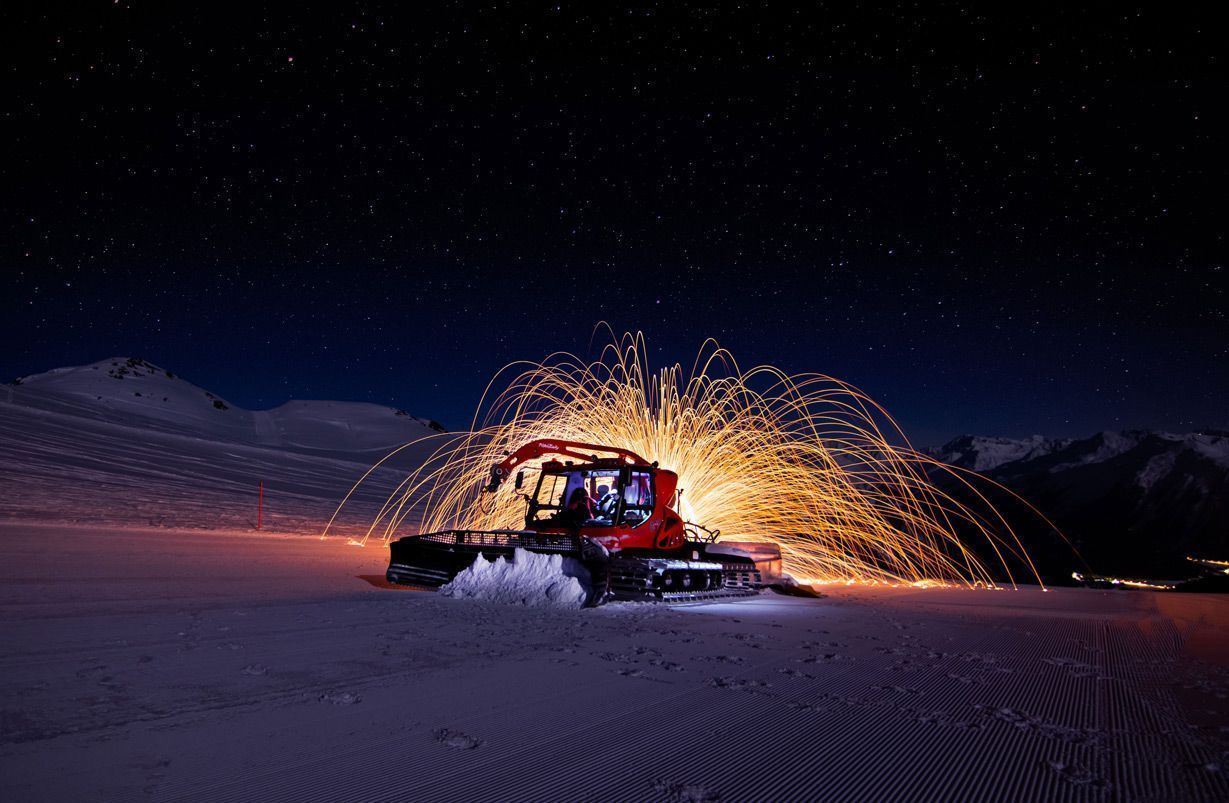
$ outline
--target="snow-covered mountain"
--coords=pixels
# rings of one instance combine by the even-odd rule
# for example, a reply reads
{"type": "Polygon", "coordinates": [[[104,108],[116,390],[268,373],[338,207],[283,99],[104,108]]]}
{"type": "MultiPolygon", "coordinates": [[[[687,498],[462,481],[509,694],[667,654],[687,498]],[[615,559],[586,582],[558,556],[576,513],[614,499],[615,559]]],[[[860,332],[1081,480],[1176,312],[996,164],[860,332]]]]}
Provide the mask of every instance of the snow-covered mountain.
{"type": "Polygon", "coordinates": [[[1038,436],[1021,439],[963,436],[929,452],[949,464],[981,472],[1021,494],[1055,522],[1070,537],[1094,570],[1129,571],[1157,576],[1190,570],[1185,556],[1192,554],[1221,559],[1229,557],[1229,432],[1211,430],[1181,434],[1136,430],[1101,432],[1083,439],[1049,439],[1038,436]]]}
{"type": "Polygon", "coordinates": [[[1167,477],[1179,465],[1179,457],[1184,453],[1229,471],[1229,433],[1213,430],[1182,434],[1136,430],[1132,431],[1104,431],[1084,439],[1052,439],[1037,435],[1019,439],[965,435],[929,451],[931,455],[950,464],[993,475],[1010,475],[1041,470],[1054,474],[1085,466],[1104,463],[1124,455],[1144,462],[1135,476],[1137,484],[1146,492],[1155,483],[1167,477]]]}
{"type": "Polygon", "coordinates": [[[219,395],[199,387],[170,371],[138,358],[116,357],[89,365],[56,369],[18,379],[0,391],[0,401],[98,420],[211,439],[293,449],[334,452],[361,452],[387,449],[443,429],[438,423],[381,405],[359,402],[294,400],[270,410],[252,411],[236,406],[219,395]]]}
{"type": "Polygon", "coordinates": [[[956,438],[939,448],[931,450],[932,455],[947,463],[980,472],[988,472],[1002,465],[1020,460],[1026,460],[1045,455],[1070,444],[1072,440],[1051,439],[1036,435],[1020,439],[964,435],[956,438]]]}
{"type": "Polygon", "coordinates": [[[158,366],[136,358],[114,358],[90,365],[52,370],[0,387],[0,519],[114,526],[148,526],[250,532],[258,524],[273,532],[319,534],[353,484],[377,462],[406,443],[417,442],[386,461],[351,498],[335,530],[362,534],[410,467],[420,466],[439,445],[439,424],[376,404],[328,401],[293,401],[271,410],[249,411],[158,366]]]}

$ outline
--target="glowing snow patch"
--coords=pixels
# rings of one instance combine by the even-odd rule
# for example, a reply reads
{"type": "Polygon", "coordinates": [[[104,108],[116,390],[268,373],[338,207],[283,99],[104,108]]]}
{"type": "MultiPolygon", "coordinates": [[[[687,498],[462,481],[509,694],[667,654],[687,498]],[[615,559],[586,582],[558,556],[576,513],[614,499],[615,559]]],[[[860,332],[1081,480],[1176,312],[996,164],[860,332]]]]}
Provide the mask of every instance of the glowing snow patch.
{"type": "Polygon", "coordinates": [[[501,557],[491,562],[479,554],[471,566],[458,574],[452,581],[440,588],[440,593],[447,596],[535,607],[582,608],[589,593],[590,579],[588,572],[579,561],[559,555],[538,554],[517,548],[511,562],[501,557]]]}

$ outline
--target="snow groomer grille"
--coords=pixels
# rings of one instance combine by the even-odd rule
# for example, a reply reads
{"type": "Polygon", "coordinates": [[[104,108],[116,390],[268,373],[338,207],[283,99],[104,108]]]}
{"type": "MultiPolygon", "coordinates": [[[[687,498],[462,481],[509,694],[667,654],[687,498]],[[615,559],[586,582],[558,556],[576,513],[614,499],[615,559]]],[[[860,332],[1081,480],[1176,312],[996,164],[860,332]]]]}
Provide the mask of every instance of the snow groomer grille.
{"type": "Polygon", "coordinates": [[[761,573],[754,567],[749,568],[741,564],[723,563],[724,584],[726,588],[758,588],[762,583],[761,573]]]}

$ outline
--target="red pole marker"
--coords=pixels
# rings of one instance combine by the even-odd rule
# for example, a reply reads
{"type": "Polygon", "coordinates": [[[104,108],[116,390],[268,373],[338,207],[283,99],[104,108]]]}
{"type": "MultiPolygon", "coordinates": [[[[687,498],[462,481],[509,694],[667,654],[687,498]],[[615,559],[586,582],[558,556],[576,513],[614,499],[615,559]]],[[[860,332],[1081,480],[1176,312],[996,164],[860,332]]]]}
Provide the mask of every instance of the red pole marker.
{"type": "Polygon", "coordinates": [[[263,506],[263,481],[259,481],[258,512],[256,527],[257,530],[261,529],[263,506]]]}

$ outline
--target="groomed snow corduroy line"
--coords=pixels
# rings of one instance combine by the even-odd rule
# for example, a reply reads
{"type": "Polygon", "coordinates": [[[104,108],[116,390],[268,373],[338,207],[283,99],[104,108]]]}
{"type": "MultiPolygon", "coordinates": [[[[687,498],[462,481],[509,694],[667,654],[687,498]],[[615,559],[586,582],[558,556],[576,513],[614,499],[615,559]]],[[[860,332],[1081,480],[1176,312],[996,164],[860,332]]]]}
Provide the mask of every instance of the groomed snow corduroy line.
{"type": "MultiPolygon", "coordinates": [[[[418,800],[671,799],[673,786],[689,785],[699,799],[850,800],[883,799],[1220,799],[1225,785],[1219,774],[1173,765],[1173,734],[1151,732],[1166,720],[1147,718],[1145,709],[1162,703],[1160,678],[1179,647],[1154,620],[1108,627],[1096,613],[1081,620],[1064,613],[969,615],[929,610],[866,618],[860,606],[842,606],[822,629],[794,630],[790,641],[721,639],[721,629],[702,626],[713,620],[672,616],[633,639],[606,646],[617,629],[601,610],[586,620],[585,632],[557,642],[577,649],[575,674],[563,673],[557,693],[442,718],[410,703],[406,715],[424,721],[381,740],[348,744],[331,757],[349,771],[323,778],[310,772],[313,762],[292,758],[273,770],[202,788],[185,779],[174,788],[193,799],[275,800],[344,799],[359,801],[418,800]],[[585,651],[633,651],[661,635],[688,635],[668,657],[686,660],[687,669],[621,681],[610,664],[583,660],[585,651]],[[427,730],[433,722],[470,734],[482,742],[474,751],[441,747],[427,730]],[[1119,687],[1129,693],[1111,704],[1122,707],[1120,726],[1104,731],[1097,713],[1119,687]],[[1107,679],[1073,674],[1054,658],[1105,664],[1107,679]],[[679,724],[705,739],[705,749],[679,751],[679,724]],[[714,652],[733,650],[748,660],[737,664],[707,662],[714,652]],[[811,664],[804,659],[835,649],[847,660],[811,664]],[[745,687],[712,685],[714,675],[753,683],[745,687]],[[742,760],[751,748],[756,760],[742,760]]],[[[730,606],[730,624],[757,618],[761,599],[730,606]]],[[[492,700],[506,700],[510,684],[485,686],[492,700]]],[[[1205,750],[1180,755],[1187,762],[1209,760],[1205,750]]],[[[498,670],[515,674],[525,655],[498,670]]],[[[447,604],[432,609],[462,611],[464,606],[447,604]]]]}

